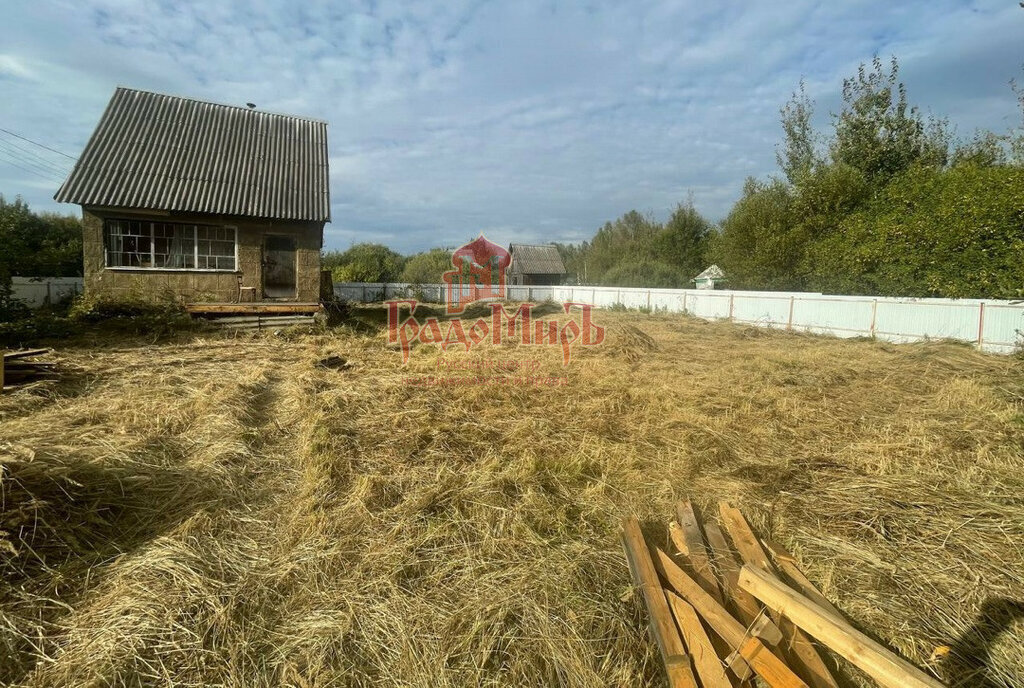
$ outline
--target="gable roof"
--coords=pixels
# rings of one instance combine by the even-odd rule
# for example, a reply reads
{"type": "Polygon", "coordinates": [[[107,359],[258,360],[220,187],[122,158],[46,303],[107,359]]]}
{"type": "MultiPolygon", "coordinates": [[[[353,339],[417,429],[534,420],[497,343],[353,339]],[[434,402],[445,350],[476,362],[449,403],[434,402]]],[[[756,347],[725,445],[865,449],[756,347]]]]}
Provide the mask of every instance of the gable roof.
{"type": "Polygon", "coordinates": [[[87,205],[315,221],[330,221],[329,184],[326,122],[118,87],[71,174],[54,196],[57,201],[87,205]]]}
{"type": "Polygon", "coordinates": [[[695,277],[693,281],[701,279],[705,279],[720,280],[725,278],[725,274],[717,265],[713,264],[695,277]]]}
{"type": "Polygon", "coordinates": [[[509,250],[512,257],[511,270],[516,273],[533,274],[565,274],[565,269],[560,255],[555,245],[543,245],[511,244],[509,250]]]}

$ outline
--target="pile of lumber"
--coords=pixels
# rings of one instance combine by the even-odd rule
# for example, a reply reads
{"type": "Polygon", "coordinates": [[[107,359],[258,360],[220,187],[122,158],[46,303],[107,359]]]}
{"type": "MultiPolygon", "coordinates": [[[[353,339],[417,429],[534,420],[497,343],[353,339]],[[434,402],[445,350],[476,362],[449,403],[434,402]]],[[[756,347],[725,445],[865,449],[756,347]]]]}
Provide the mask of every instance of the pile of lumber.
{"type": "Polygon", "coordinates": [[[641,592],[647,608],[651,634],[660,651],[671,687],[731,688],[753,680],[755,675],[772,688],[838,688],[827,649],[851,662],[883,687],[936,688],[943,684],[852,627],[799,569],[794,558],[777,544],[757,538],[742,513],[726,502],[719,503],[720,525],[707,520],[702,526],[689,500],[676,504],[676,519],[668,525],[664,546],[649,543],[635,517],[624,520],[622,540],[634,582],[641,592]]]}
{"type": "Polygon", "coordinates": [[[35,360],[39,356],[49,353],[50,349],[32,349],[18,351],[4,352],[0,364],[0,379],[3,391],[8,391],[18,386],[46,379],[52,379],[58,377],[55,363],[35,360]]]}

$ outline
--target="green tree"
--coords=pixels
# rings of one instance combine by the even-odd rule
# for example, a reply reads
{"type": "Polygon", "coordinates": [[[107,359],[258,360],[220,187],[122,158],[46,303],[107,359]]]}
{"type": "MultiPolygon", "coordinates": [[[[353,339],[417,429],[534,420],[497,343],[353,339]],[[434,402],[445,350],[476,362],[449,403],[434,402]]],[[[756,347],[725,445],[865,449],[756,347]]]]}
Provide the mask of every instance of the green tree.
{"type": "Polygon", "coordinates": [[[452,260],[452,250],[436,248],[416,254],[408,258],[402,272],[400,281],[413,284],[435,284],[441,282],[443,273],[453,269],[452,260]]]}
{"type": "Polygon", "coordinates": [[[712,226],[696,209],[691,199],[678,205],[663,228],[654,238],[654,253],[657,261],[671,267],[679,277],[676,284],[664,286],[688,286],[689,281],[707,267],[706,262],[707,246],[712,226]]]}
{"type": "Polygon", "coordinates": [[[35,214],[19,196],[11,203],[0,194],[0,311],[5,311],[10,306],[11,288],[11,276],[34,277],[81,276],[83,267],[82,248],[82,227],[79,218],[50,213],[35,214]]]}
{"type": "Polygon", "coordinates": [[[813,128],[812,121],[814,104],[807,94],[804,81],[801,80],[798,91],[793,93],[790,101],[780,109],[780,119],[784,135],[783,142],[776,152],[777,163],[789,182],[795,185],[808,176],[820,162],[817,155],[817,135],[813,128]]]}
{"type": "Polygon", "coordinates": [[[832,159],[861,171],[872,186],[879,188],[895,175],[916,163],[943,165],[947,159],[949,140],[944,121],[932,119],[926,125],[917,108],[909,105],[905,86],[898,81],[898,61],[892,57],[887,73],[880,58],[875,55],[869,68],[861,63],[856,76],[843,80],[843,109],[834,118],[835,135],[831,148],[832,159]]]}
{"type": "Polygon", "coordinates": [[[661,261],[639,258],[627,258],[604,273],[601,283],[604,286],[663,288],[679,288],[688,278],[678,266],[661,261]]]}
{"type": "Polygon", "coordinates": [[[1024,290],[1024,168],[1012,166],[985,167],[965,164],[945,171],[919,164],[899,175],[862,209],[844,219],[839,230],[813,247],[813,285],[824,291],[850,292],[887,295],[993,298],[1022,298],[1024,290]]]}
{"type": "Polygon", "coordinates": [[[381,244],[367,243],[359,243],[342,252],[327,252],[322,257],[323,268],[331,270],[334,281],[339,282],[392,282],[397,281],[404,265],[404,259],[401,255],[381,244]]]}
{"type": "Polygon", "coordinates": [[[795,290],[803,287],[799,272],[804,255],[803,230],[796,228],[793,192],[789,186],[780,180],[761,182],[749,177],[744,186],[743,194],[722,223],[719,231],[712,236],[710,250],[711,261],[719,265],[727,275],[731,287],[745,289],[778,289],[795,290]]]}

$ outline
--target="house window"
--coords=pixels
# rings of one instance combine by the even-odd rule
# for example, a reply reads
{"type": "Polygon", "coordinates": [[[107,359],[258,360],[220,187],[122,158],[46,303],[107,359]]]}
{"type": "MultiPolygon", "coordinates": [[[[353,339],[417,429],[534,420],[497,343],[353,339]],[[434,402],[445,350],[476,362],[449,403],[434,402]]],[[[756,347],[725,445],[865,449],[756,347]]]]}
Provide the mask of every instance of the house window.
{"type": "Polygon", "coordinates": [[[237,242],[237,228],[228,227],[115,219],[107,219],[104,228],[105,266],[112,268],[124,268],[170,270],[215,270],[232,271],[236,270],[237,242]]]}

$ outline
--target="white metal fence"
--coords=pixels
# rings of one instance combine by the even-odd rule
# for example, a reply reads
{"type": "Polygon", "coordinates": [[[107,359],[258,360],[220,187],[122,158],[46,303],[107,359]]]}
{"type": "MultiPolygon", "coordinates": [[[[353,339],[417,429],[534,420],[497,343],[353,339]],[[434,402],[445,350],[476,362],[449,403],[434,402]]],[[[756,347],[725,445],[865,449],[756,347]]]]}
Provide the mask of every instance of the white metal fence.
{"type": "MultiPolygon", "coordinates": [[[[998,353],[1012,353],[1024,342],[1024,301],[967,299],[907,298],[831,295],[801,292],[763,292],[564,286],[507,286],[507,301],[545,301],[587,303],[599,307],[621,306],[684,313],[707,319],[726,319],[758,326],[773,327],[844,337],[867,336],[902,343],[934,339],[948,339],[969,342],[986,351],[998,353]]],[[[443,303],[446,284],[417,285],[401,283],[335,283],[335,293],[339,298],[360,302],[378,302],[395,298],[415,298],[424,302],[443,303]]]]}
{"type": "Polygon", "coordinates": [[[50,304],[57,303],[82,293],[83,289],[83,279],[79,277],[12,277],[13,297],[31,307],[35,308],[50,304]]]}

